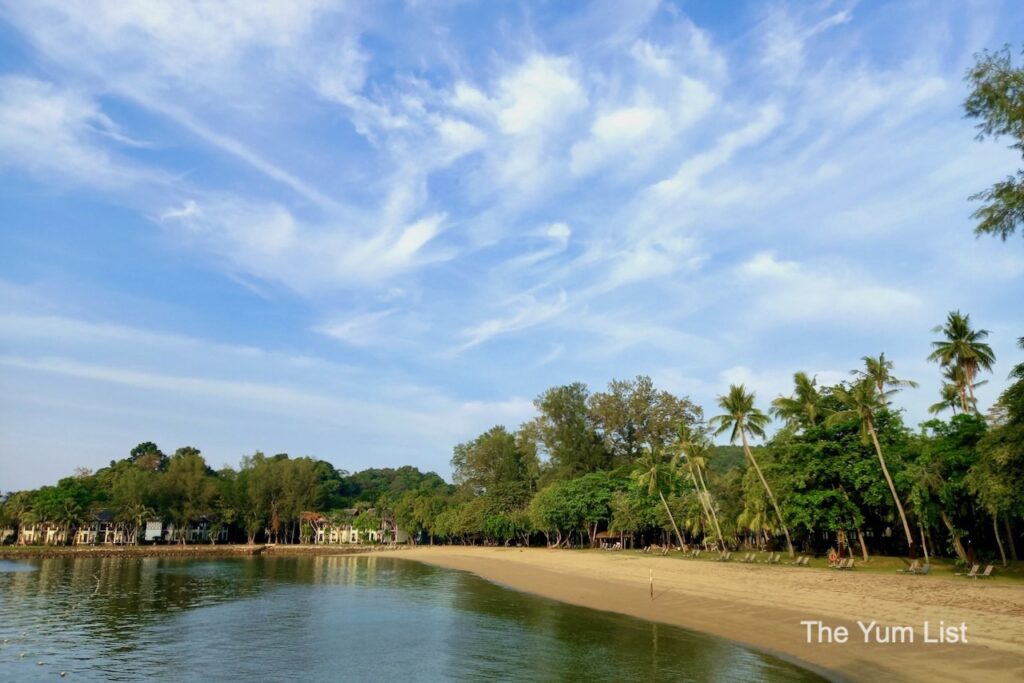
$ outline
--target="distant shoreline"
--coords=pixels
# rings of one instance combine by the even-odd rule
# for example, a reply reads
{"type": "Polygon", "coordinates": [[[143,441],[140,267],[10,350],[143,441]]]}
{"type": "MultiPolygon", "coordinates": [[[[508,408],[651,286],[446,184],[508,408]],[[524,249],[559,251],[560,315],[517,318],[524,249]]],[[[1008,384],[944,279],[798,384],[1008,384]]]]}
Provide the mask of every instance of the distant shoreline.
{"type": "Polygon", "coordinates": [[[788,660],[829,678],[859,681],[1024,681],[1024,588],[949,577],[922,581],[917,577],[895,574],[818,571],[782,566],[748,565],[623,553],[588,551],[450,546],[418,546],[400,558],[473,573],[498,584],[564,602],[668,624],[719,637],[788,660]],[[812,619],[847,628],[858,636],[857,619],[869,619],[885,625],[914,625],[918,638],[914,644],[882,644],[851,641],[846,644],[808,643],[803,621],[812,619]],[[923,644],[919,627],[926,621],[967,622],[970,644],[923,644]],[[653,574],[655,599],[650,599],[650,578],[653,574]]]}
{"type": "Polygon", "coordinates": [[[394,546],[270,544],[227,544],[213,545],[207,544],[175,545],[114,546],[10,546],[0,547],[0,559],[100,558],[137,557],[196,558],[219,558],[261,556],[348,555],[381,552],[394,552],[394,546]]]}

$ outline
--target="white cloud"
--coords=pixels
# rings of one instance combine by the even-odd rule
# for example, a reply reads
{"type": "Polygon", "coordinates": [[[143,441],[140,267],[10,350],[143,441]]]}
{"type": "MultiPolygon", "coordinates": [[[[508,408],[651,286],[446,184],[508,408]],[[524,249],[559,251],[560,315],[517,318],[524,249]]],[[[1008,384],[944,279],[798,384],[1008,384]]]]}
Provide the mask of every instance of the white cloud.
{"type": "Polygon", "coordinates": [[[460,335],[467,340],[455,352],[461,352],[479,345],[495,337],[523,330],[546,323],[558,317],[568,308],[568,295],[563,291],[552,301],[539,301],[532,295],[525,295],[507,303],[506,307],[516,306],[514,312],[508,316],[490,319],[463,330],[460,335]]]}
{"type": "Polygon", "coordinates": [[[0,76],[0,165],[13,166],[42,176],[71,179],[80,183],[112,189],[133,185],[146,180],[157,180],[161,174],[146,171],[109,151],[108,140],[134,145],[90,97],[78,91],[59,87],[47,82],[20,76],[0,76]]]}
{"type": "Polygon", "coordinates": [[[644,153],[648,145],[665,139],[670,131],[670,121],[665,111],[656,107],[633,106],[620,108],[597,117],[591,127],[589,139],[574,144],[570,153],[570,170],[575,175],[585,175],[626,154],[637,156],[644,153]]]}
{"type": "Polygon", "coordinates": [[[872,322],[888,321],[905,323],[920,314],[923,308],[921,299],[913,293],[878,282],[861,270],[839,263],[809,267],[794,261],[781,261],[772,252],[761,252],[739,265],[736,271],[741,278],[741,288],[751,291],[754,306],[744,308],[744,318],[754,319],[761,325],[780,325],[798,321],[838,324],[842,326],[856,327],[872,322]]]}
{"type": "Polygon", "coordinates": [[[565,124],[571,115],[587,106],[588,100],[583,88],[572,75],[571,62],[566,58],[532,54],[520,67],[500,80],[495,104],[497,117],[501,130],[510,135],[534,135],[565,124]]]}
{"type": "Polygon", "coordinates": [[[247,203],[235,198],[217,198],[204,203],[193,199],[182,208],[164,211],[162,222],[187,242],[210,252],[233,270],[281,283],[297,291],[310,294],[327,288],[376,286],[392,277],[432,262],[447,260],[452,254],[444,250],[429,251],[428,245],[441,231],[445,217],[440,214],[426,216],[406,225],[386,226],[371,226],[369,217],[353,218],[363,223],[314,225],[300,221],[287,209],[279,204],[247,203]]]}

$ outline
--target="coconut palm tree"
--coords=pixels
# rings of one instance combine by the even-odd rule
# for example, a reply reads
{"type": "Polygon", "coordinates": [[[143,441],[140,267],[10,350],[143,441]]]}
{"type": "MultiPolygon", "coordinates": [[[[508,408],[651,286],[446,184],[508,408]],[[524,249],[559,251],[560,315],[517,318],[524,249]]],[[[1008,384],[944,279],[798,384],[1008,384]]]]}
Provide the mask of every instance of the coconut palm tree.
{"type": "Polygon", "coordinates": [[[914,381],[898,379],[893,375],[894,365],[893,361],[886,359],[884,352],[876,358],[869,356],[862,357],[865,366],[863,370],[852,370],[851,373],[859,379],[870,381],[877,390],[881,401],[884,405],[888,405],[889,397],[905,387],[918,388],[918,383],[914,381]]]}
{"type": "Polygon", "coordinates": [[[969,315],[961,314],[958,310],[949,313],[945,324],[933,328],[933,332],[942,333],[946,338],[931,342],[932,352],[927,359],[939,363],[944,367],[954,367],[958,369],[955,377],[960,397],[962,410],[968,412],[977,409],[973,406],[975,381],[980,370],[991,371],[996,358],[990,346],[982,341],[988,337],[989,332],[983,329],[975,330],[971,328],[969,315]]]}
{"type": "Polygon", "coordinates": [[[637,469],[633,474],[640,486],[645,486],[649,495],[657,492],[673,527],[680,549],[684,545],[682,537],[668,504],[663,494],[663,487],[671,483],[672,471],[671,463],[666,463],[660,455],[651,450],[646,450],[637,462],[637,469]]]}
{"type": "Polygon", "coordinates": [[[959,388],[954,384],[944,382],[940,390],[941,396],[941,400],[928,408],[928,412],[932,414],[937,414],[951,408],[955,417],[960,404],[959,388]]]}
{"type": "Polygon", "coordinates": [[[817,388],[816,379],[810,377],[803,371],[794,374],[794,394],[790,397],[779,396],[772,401],[772,407],[768,410],[772,415],[784,421],[789,425],[795,427],[800,425],[815,426],[822,418],[822,396],[817,388]]]}
{"type": "Polygon", "coordinates": [[[715,508],[701,470],[705,465],[711,449],[711,443],[704,434],[695,435],[686,425],[680,425],[677,432],[677,442],[680,455],[684,456],[690,476],[708,522],[715,530],[719,544],[724,550],[725,544],[715,508]]]}
{"type": "Polygon", "coordinates": [[[859,421],[861,441],[864,445],[873,444],[883,472],[903,525],[911,555],[913,555],[913,538],[902,503],[896,490],[881,449],[875,428],[875,416],[884,406],[875,386],[870,380],[863,379],[850,386],[835,388],[834,396],[846,408],[829,416],[826,422],[830,424],[837,424],[855,420],[859,421]]]}
{"type": "Polygon", "coordinates": [[[740,437],[744,453],[754,468],[770,500],[786,539],[788,553],[791,558],[795,556],[789,531],[773,493],[750,448],[748,435],[764,437],[764,428],[770,421],[770,417],[755,407],[755,396],[753,392],[748,393],[743,385],[731,385],[728,395],[718,396],[718,404],[726,412],[711,419],[708,424],[717,425],[716,435],[731,431],[730,443],[735,443],[737,436],[740,437]]]}

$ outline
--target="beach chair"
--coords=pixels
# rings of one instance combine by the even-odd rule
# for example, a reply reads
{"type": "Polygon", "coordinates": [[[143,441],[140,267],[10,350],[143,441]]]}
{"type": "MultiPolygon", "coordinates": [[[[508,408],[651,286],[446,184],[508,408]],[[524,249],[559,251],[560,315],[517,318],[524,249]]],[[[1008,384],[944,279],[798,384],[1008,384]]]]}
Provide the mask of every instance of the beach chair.
{"type": "Polygon", "coordinates": [[[701,549],[695,549],[693,555],[694,559],[699,558],[702,552],[701,549]]]}
{"type": "Polygon", "coordinates": [[[786,563],[796,566],[800,566],[805,556],[801,555],[796,560],[788,562],[786,563]]]}
{"type": "Polygon", "coordinates": [[[910,572],[916,575],[927,575],[930,570],[930,564],[926,563],[918,569],[910,572]]]}
{"type": "Polygon", "coordinates": [[[764,561],[764,563],[768,564],[772,564],[773,562],[773,558],[775,557],[775,553],[769,553],[769,555],[764,561]]]}
{"type": "Polygon", "coordinates": [[[971,569],[966,573],[956,573],[956,575],[961,576],[965,576],[973,578],[976,578],[978,573],[980,569],[980,564],[975,564],[971,566],[971,569]]]}
{"type": "Polygon", "coordinates": [[[774,560],[773,558],[769,558],[769,564],[780,564],[781,562],[781,553],[776,553],[774,557],[774,560]]]}
{"type": "Polygon", "coordinates": [[[840,569],[847,569],[851,570],[854,569],[855,563],[855,558],[850,558],[846,560],[845,565],[840,567],[840,569]]]}
{"type": "Polygon", "coordinates": [[[732,553],[728,551],[727,551],[723,554],[722,561],[727,562],[731,560],[732,553]]]}
{"type": "Polygon", "coordinates": [[[804,556],[802,559],[802,563],[799,559],[797,563],[798,565],[799,566],[806,567],[810,566],[809,565],[810,556],[804,556]]]}
{"type": "Polygon", "coordinates": [[[994,569],[994,565],[989,564],[983,573],[976,573],[973,578],[984,578],[991,577],[994,569]]]}
{"type": "Polygon", "coordinates": [[[756,559],[756,554],[754,553],[749,553],[743,557],[743,562],[747,563],[751,563],[755,561],[756,559]]]}
{"type": "Polygon", "coordinates": [[[910,566],[906,569],[899,569],[896,571],[903,573],[917,574],[920,569],[920,562],[916,559],[911,562],[910,566]]]}
{"type": "Polygon", "coordinates": [[[671,549],[671,546],[667,546],[661,551],[660,555],[664,556],[668,555],[671,549]]]}

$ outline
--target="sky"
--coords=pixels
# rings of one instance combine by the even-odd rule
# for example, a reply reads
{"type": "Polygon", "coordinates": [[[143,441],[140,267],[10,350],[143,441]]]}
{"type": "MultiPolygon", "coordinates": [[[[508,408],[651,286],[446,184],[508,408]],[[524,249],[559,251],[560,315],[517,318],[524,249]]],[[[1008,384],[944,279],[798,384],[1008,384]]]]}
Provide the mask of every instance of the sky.
{"type": "Polygon", "coordinates": [[[123,457],[140,441],[155,441],[166,453],[186,444],[200,448],[212,466],[235,463],[256,450],[318,457],[348,471],[409,464],[449,476],[452,447],[499,423],[514,428],[534,415],[533,398],[551,386],[582,380],[593,390],[640,373],[716,415],[715,400],[735,382],[754,390],[762,409],[803,369],[825,383],[846,379],[863,356],[883,352],[920,388],[897,397],[909,426],[924,421],[940,385],[939,368],[926,361],[933,328],[956,308],[988,331],[999,362],[979,396],[983,411],[999,396],[1024,331],[1024,251],[1020,239],[975,238],[969,197],[1022,166],[1007,140],[980,142],[962,107],[972,55],[1024,36],[1024,5],[1012,2],[454,2],[121,2],[101,0],[0,0],[0,491],[34,487],[123,457]]]}

